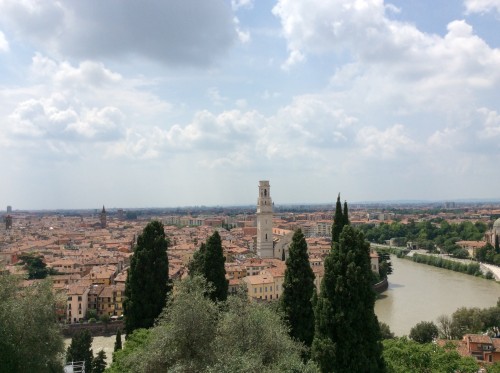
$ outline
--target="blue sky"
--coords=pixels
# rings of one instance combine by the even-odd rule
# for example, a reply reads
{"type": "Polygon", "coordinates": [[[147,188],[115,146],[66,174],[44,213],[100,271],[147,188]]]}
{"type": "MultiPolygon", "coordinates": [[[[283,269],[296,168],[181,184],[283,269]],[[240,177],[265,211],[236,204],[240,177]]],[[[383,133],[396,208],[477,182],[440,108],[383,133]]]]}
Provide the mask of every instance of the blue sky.
{"type": "Polygon", "coordinates": [[[449,200],[468,198],[500,198],[500,0],[428,1],[335,0],[269,1],[257,0],[81,1],[0,0],[0,205],[23,209],[170,206],[242,204],[256,203],[258,180],[270,180],[275,203],[332,202],[339,191],[349,201],[416,199],[449,200]]]}

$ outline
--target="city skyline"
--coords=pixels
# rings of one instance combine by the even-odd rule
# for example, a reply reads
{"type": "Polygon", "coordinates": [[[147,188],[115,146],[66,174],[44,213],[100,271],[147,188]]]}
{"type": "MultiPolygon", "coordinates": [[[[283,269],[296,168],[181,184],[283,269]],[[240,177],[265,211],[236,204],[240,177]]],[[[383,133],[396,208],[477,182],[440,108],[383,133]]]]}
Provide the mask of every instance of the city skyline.
{"type": "Polygon", "coordinates": [[[146,3],[33,1],[1,0],[0,13],[0,206],[12,205],[16,209],[92,209],[100,206],[121,207],[227,206],[256,204],[258,180],[270,180],[275,204],[332,203],[339,192],[348,201],[392,201],[403,200],[436,201],[500,199],[500,101],[500,0],[426,1],[416,2],[374,0],[294,1],[210,0],[201,3],[191,0],[146,3]]]}

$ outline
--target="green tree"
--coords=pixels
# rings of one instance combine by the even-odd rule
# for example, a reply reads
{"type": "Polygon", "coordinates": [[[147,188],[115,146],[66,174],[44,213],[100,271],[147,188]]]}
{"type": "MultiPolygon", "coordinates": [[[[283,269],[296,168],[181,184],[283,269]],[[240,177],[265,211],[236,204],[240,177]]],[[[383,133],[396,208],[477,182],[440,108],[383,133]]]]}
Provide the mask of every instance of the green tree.
{"type": "Polygon", "coordinates": [[[125,324],[126,333],[129,334],[134,330],[140,328],[149,328],[153,326],[155,320],[159,315],[166,303],[167,296],[170,290],[168,274],[168,259],[167,252],[168,244],[162,223],[158,221],[153,221],[147,224],[147,225],[139,236],[132,256],[126,281],[124,306],[125,324]]]}
{"type": "Polygon", "coordinates": [[[343,217],[343,221],[344,225],[349,225],[350,223],[349,217],[348,214],[348,206],[346,201],[344,201],[343,217]]]}
{"type": "Polygon", "coordinates": [[[39,372],[43,373],[60,371],[62,367],[60,356],[64,351],[63,339],[54,311],[56,303],[52,290],[52,284],[47,280],[22,288],[19,277],[0,273],[0,370],[7,372],[39,372]]]}
{"type": "Polygon", "coordinates": [[[93,360],[92,363],[92,373],[102,373],[105,371],[106,367],[106,356],[105,351],[101,349],[93,360]]]}
{"type": "Polygon", "coordinates": [[[57,274],[57,271],[47,267],[41,256],[35,256],[28,254],[22,255],[18,258],[24,267],[28,272],[28,279],[42,279],[46,278],[50,274],[57,274]]]}
{"type": "Polygon", "coordinates": [[[124,348],[113,353],[113,361],[110,367],[109,366],[105,373],[116,373],[131,372],[136,360],[139,358],[150,338],[151,332],[152,329],[137,329],[130,335],[128,335],[124,348]]]}
{"type": "Polygon", "coordinates": [[[311,301],[315,290],[314,279],[315,277],[309,262],[309,258],[306,240],[301,230],[299,229],[294,233],[289,250],[289,254],[286,260],[286,267],[283,285],[283,292],[280,303],[284,316],[290,327],[290,335],[294,338],[302,342],[307,346],[311,346],[314,334],[314,312],[311,301]]]}
{"type": "Polygon", "coordinates": [[[121,336],[121,332],[118,328],[116,335],[114,346],[114,352],[118,352],[117,351],[122,349],[122,341],[121,336]]]}
{"type": "Polygon", "coordinates": [[[213,285],[213,290],[210,294],[211,300],[223,301],[227,299],[228,289],[228,281],[226,278],[225,264],[225,259],[223,252],[221,238],[218,232],[216,231],[207,239],[205,253],[204,252],[203,275],[207,281],[213,285]]]}
{"type": "Polygon", "coordinates": [[[479,366],[473,357],[461,357],[452,345],[443,348],[431,343],[421,344],[403,337],[403,338],[388,339],[383,342],[384,346],[383,355],[387,365],[387,371],[391,373],[447,373],[451,372],[472,373],[478,372],[479,366]]]}
{"type": "Polygon", "coordinates": [[[409,338],[419,343],[428,343],[432,342],[436,338],[437,338],[439,333],[438,328],[433,322],[422,321],[418,323],[413,327],[412,327],[410,331],[409,338]]]}
{"type": "Polygon", "coordinates": [[[337,198],[337,199],[332,228],[332,244],[337,242],[338,244],[340,235],[343,229],[344,225],[346,225],[345,217],[342,210],[342,206],[340,200],[340,192],[337,198]]]}
{"type": "Polygon", "coordinates": [[[325,272],[315,311],[315,335],[312,347],[312,356],[321,368],[322,372],[358,372],[362,371],[385,372],[385,366],[382,356],[381,336],[378,321],[374,311],[375,295],[371,284],[372,274],[370,266],[369,245],[365,240],[363,234],[346,224],[339,238],[339,244],[333,248],[325,260],[325,272]],[[353,351],[356,351],[356,358],[353,358],[353,351]]]}
{"type": "Polygon", "coordinates": [[[201,275],[204,276],[204,267],[205,259],[206,247],[205,243],[201,243],[200,247],[193,255],[193,256],[192,260],[188,263],[188,267],[189,275],[192,277],[197,275],[201,275]]]}
{"type": "Polygon", "coordinates": [[[148,334],[136,342],[138,330],[127,341],[123,350],[116,353],[116,358],[109,370],[110,373],[123,372],[139,372],[143,373],[164,372],[221,372],[226,373],[277,372],[318,373],[316,367],[312,363],[306,364],[302,363],[300,355],[302,347],[291,339],[284,324],[277,313],[265,305],[249,301],[245,294],[229,297],[222,308],[204,295],[211,292],[211,286],[202,276],[194,276],[177,283],[175,292],[164,312],[154,328],[149,329],[148,334]],[[135,343],[129,348],[130,341],[135,343]]]}
{"type": "Polygon", "coordinates": [[[78,332],[73,336],[70,344],[67,350],[66,355],[66,362],[85,362],[85,372],[91,372],[92,370],[93,353],[92,348],[92,344],[93,338],[88,330],[85,329],[78,332]]]}
{"type": "Polygon", "coordinates": [[[379,324],[381,335],[382,340],[395,338],[395,336],[393,332],[390,329],[389,325],[383,322],[380,322],[379,320],[379,324]]]}

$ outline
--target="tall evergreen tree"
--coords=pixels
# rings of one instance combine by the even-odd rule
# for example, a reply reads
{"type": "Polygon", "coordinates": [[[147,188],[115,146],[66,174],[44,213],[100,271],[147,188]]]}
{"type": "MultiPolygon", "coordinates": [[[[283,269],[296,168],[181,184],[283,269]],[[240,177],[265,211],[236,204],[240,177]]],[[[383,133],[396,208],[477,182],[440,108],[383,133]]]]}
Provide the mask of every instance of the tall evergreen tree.
{"type": "Polygon", "coordinates": [[[166,303],[167,296],[170,289],[168,274],[168,258],[167,254],[168,242],[165,235],[163,224],[158,221],[153,221],[147,224],[147,225],[139,236],[137,242],[131,261],[126,281],[124,306],[125,322],[125,328],[127,335],[139,328],[149,328],[153,326],[155,320],[160,314],[166,303]]]}
{"type": "Polygon", "coordinates": [[[197,275],[201,275],[204,276],[204,267],[205,259],[206,247],[205,243],[202,243],[199,249],[193,255],[193,259],[189,262],[188,267],[189,275],[192,277],[197,275]]]}
{"type": "Polygon", "coordinates": [[[325,272],[315,311],[315,335],[312,347],[312,356],[321,368],[322,372],[385,372],[385,365],[382,354],[381,334],[377,318],[374,312],[375,294],[371,285],[372,276],[370,267],[369,246],[362,233],[348,225],[343,228],[338,244],[329,254],[325,260],[325,272]]]}
{"type": "Polygon", "coordinates": [[[85,372],[91,372],[92,370],[93,353],[92,348],[92,342],[93,338],[88,330],[84,329],[76,334],[72,337],[71,343],[67,350],[66,355],[66,362],[78,362],[85,361],[85,372]]]}
{"type": "Polygon", "coordinates": [[[121,336],[121,332],[118,328],[116,335],[114,347],[114,352],[115,352],[122,349],[122,341],[121,336]]]}
{"type": "Polygon", "coordinates": [[[226,275],[225,266],[225,259],[223,252],[221,238],[218,232],[216,231],[207,239],[204,256],[203,275],[209,283],[211,283],[214,287],[214,291],[210,294],[210,298],[215,301],[224,301],[227,299],[228,289],[228,281],[225,276],[226,275]]]}
{"type": "Polygon", "coordinates": [[[343,217],[343,221],[344,225],[349,225],[350,223],[348,213],[348,208],[347,201],[344,201],[343,217]]]}
{"type": "Polygon", "coordinates": [[[340,199],[340,192],[337,198],[336,206],[334,215],[334,219],[332,227],[332,245],[339,242],[339,238],[343,228],[345,224],[345,218],[342,209],[342,207],[340,199]]]}
{"type": "Polygon", "coordinates": [[[105,351],[101,349],[93,360],[92,363],[92,373],[102,373],[105,371],[106,367],[106,356],[105,351]]]}
{"type": "Polygon", "coordinates": [[[314,312],[312,304],[312,297],[315,292],[314,285],[314,274],[310,265],[306,241],[302,232],[299,228],[294,234],[292,240],[289,250],[289,254],[286,260],[286,267],[283,288],[283,293],[280,301],[280,305],[284,313],[285,319],[288,323],[290,327],[290,336],[302,342],[307,346],[311,346],[314,334],[314,312]]]}

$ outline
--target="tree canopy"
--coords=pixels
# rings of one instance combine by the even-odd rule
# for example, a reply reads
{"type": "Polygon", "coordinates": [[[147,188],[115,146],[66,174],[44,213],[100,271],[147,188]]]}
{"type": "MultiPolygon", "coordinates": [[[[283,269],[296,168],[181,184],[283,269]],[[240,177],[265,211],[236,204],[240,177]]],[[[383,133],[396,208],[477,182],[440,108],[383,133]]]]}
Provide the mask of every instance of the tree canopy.
{"type": "Polygon", "coordinates": [[[413,327],[412,327],[410,331],[409,338],[419,343],[431,343],[434,339],[438,337],[438,329],[436,325],[432,322],[423,321],[418,323],[413,327]]]}
{"type": "Polygon", "coordinates": [[[210,295],[211,300],[223,301],[227,299],[228,291],[228,280],[226,279],[225,262],[225,258],[223,254],[222,242],[218,231],[214,231],[214,233],[207,239],[206,243],[202,243],[199,250],[195,252],[191,261],[188,266],[189,272],[191,276],[201,275],[210,283],[213,285],[210,295]]]}
{"type": "Polygon", "coordinates": [[[153,326],[155,320],[160,314],[166,303],[167,296],[170,290],[168,271],[168,258],[167,254],[168,242],[165,235],[163,224],[158,221],[152,221],[146,225],[143,231],[139,236],[130,262],[130,266],[126,280],[124,305],[125,325],[125,329],[128,335],[134,330],[140,328],[149,328],[153,326]]]}
{"type": "Polygon", "coordinates": [[[318,372],[313,363],[304,364],[299,356],[303,348],[288,336],[287,329],[278,315],[270,308],[265,305],[249,301],[245,295],[230,296],[221,308],[204,294],[210,293],[212,286],[203,277],[193,276],[176,284],[176,289],[157,325],[145,334],[141,329],[134,332],[125,344],[125,348],[115,354],[115,361],[110,368],[109,372],[139,372],[143,373],[168,371],[177,372],[242,372],[318,372]]]}
{"type": "Polygon", "coordinates": [[[375,295],[371,283],[372,276],[370,264],[369,245],[365,240],[363,234],[346,224],[339,238],[339,244],[334,246],[325,260],[325,273],[315,311],[315,334],[312,349],[312,357],[320,365],[322,372],[356,372],[360,371],[385,372],[385,366],[382,356],[381,336],[378,321],[374,311],[375,295]],[[354,359],[353,351],[357,352],[354,359]]]}
{"type": "Polygon", "coordinates": [[[64,350],[62,335],[54,313],[56,301],[53,295],[50,282],[44,281],[25,287],[21,287],[20,278],[7,274],[0,274],[0,358],[1,370],[8,372],[53,372],[62,370],[62,363],[60,357],[64,350]]]}
{"type": "Polygon", "coordinates": [[[290,327],[290,335],[294,338],[302,342],[307,346],[311,346],[314,334],[314,312],[311,301],[315,290],[314,279],[315,277],[309,262],[309,257],[305,237],[300,229],[294,232],[291,244],[289,248],[289,254],[286,260],[286,267],[283,285],[283,292],[280,303],[284,316],[290,327]]]}
{"type": "Polygon", "coordinates": [[[90,333],[88,329],[84,329],[75,334],[72,338],[71,343],[68,348],[66,354],[66,362],[85,362],[85,372],[91,372],[92,370],[93,355],[92,344],[93,338],[90,333]]]}

